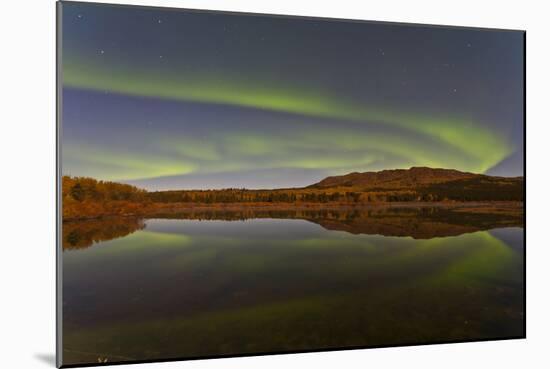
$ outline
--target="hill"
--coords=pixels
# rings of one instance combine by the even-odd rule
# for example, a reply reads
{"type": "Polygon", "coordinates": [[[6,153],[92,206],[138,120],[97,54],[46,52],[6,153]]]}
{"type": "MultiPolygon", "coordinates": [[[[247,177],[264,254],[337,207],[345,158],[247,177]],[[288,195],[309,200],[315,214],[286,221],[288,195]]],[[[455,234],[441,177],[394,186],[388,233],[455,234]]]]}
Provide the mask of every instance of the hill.
{"type": "Polygon", "coordinates": [[[523,201],[524,193],[524,177],[501,177],[470,173],[451,169],[420,167],[413,167],[408,169],[385,170],[377,172],[352,173],[340,176],[327,177],[321,181],[305,188],[319,190],[329,190],[353,191],[370,194],[380,201],[519,201],[523,201]]]}
{"type": "Polygon", "coordinates": [[[459,170],[422,167],[413,167],[409,169],[384,170],[377,172],[365,172],[361,173],[355,172],[340,176],[334,176],[328,177],[315,184],[308,186],[310,188],[350,187],[357,187],[365,190],[378,188],[387,189],[415,188],[424,185],[429,185],[458,180],[462,180],[481,177],[489,177],[476,174],[457,171],[459,170]]]}

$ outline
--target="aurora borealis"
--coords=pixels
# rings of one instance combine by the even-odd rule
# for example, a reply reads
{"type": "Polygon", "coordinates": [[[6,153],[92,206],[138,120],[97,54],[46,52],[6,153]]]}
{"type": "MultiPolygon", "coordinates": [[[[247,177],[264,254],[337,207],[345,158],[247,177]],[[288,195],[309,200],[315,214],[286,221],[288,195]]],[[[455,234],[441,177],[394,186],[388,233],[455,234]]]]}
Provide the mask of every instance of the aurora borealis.
{"type": "Polygon", "coordinates": [[[523,32],[336,21],[182,11],[65,2],[62,11],[62,76],[63,80],[62,141],[62,173],[130,183],[150,189],[221,188],[232,187],[265,188],[306,186],[327,176],[352,172],[421,166],[452,168],[472,172],[511,176],[523,175],[523,32]]]}

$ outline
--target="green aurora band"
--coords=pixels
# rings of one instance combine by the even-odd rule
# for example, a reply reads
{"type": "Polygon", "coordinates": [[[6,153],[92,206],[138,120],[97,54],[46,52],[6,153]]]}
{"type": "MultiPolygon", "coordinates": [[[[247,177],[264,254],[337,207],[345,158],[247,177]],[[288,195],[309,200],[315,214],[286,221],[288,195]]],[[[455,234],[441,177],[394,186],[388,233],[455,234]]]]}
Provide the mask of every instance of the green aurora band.
{"type": "MultiPolygon", "coordinates": [[[[266,87],[267,83],[253,82],[240,82],[227,77],[219,78],[213,75],[206,77],[199,74],[187,75],[167,70],[162,71],[111,64],[102,66],[97,62],[80,60],[65,55],[63,67],[63,86],[88,90],[105,91],[132,96],[146,97],[212,104],[219,104],[293,114],[297,116],[317,117],[360,123],[378,124],[399,129],[431,142],[436,148],[431,150],[393,135],[378,136],[338,134],[338,127],[324,134],[313,134],[311,139],[278,142],[273,138],[249,136],[237,138],[229,137],[235,150],[249,150],[251,155],[268,151],[278,151],[285,146],[298,145],[305,147],[313,141],[316,147],[329,144],[342,145],[347,149],[359,149],[390,153],[423,165],[446,167],[482,173],[499,163],[514,151],[514,147],[503,137],[467,119],[425,117],[418,114],[406,114],[388,110],[382,111],[336,97],[324,92],[278,87],[266,87]]],[[[158,168],[150,172],[153,163],[137,163],[137,159],[129,159],[133,167],[141,170],[129,170],[125,179],[148,178],[159,176],[191,173],[198,170],[204,172],[208,165],[197,168],[191,162],[187,164],[170,160],[169,167],[158,168]]],[[[184,157],[199,156],[206,161],[220,159],[220,154],[210,149],[203,158],[198,151],[187,149],[175,140],[170,147],[184,157]]],[[[314,162],[320,158],[303,157],[293,163],[284,162],[274,163],[281,166],[315,168],[324,164],[314,162]]],[[[111,159],[109,153],[103,153],[101,161],[106,165],[111,159]]],[[[217,167],[211,170],[221,170],[219,161],[217,167]]],[[[370,161],[361,159],[363,164],[370,161]]]]}

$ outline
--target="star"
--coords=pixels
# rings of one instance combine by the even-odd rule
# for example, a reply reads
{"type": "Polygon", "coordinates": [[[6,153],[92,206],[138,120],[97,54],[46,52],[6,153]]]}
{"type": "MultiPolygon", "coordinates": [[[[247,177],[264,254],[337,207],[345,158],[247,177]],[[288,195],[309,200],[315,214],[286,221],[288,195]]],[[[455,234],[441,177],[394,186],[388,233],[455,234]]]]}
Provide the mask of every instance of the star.
{"type": "Polygon", "coordinates": [[[468,44],[466,45],[468,48],[472,46],[471,45],[470,43],[466,43],[468,44]]]}
{"type": "Polygon", "coordinates": [[[454,87],[453,92],[456,93],[457,91],[456,87],[455,89],[454,87]]]}
{"type": "Polygon", "coordinates": [[[162,20],[160,19],[159,18],[157,22],[160,24],[162,23],[162,20]]]}
{"type": "Polygon", "coordinates": [[[82,19],[83,18],[82,14],[78,14],[77,17],[78,19],[82,19]]]}
{"type": "Polygon", "coordinates": [[[100,55],[101,54],[104,54],[106,52],[103,50],[99,50],[100,55]]]}
{"type": "Polygon", "coordinates": [[[162,59],[163,57],[163,55],[159,55],[159,58],[162,59]]]}

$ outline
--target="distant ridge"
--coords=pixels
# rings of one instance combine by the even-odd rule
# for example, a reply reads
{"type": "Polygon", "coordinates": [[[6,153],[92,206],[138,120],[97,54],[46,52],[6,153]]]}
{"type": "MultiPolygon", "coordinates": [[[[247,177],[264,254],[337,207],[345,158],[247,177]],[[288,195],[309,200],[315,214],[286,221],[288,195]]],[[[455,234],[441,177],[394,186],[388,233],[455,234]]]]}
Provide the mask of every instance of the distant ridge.
{"type": "Polygon", "coordinates": [[[414,188],[430,185],[462,180],[475,179],[487,179],[508,181],[523,180],[523,177],[508,178],[504,177],[495,177],[450,169],[421,167],[412,167],[409,169],[402,169],[384,170],[376,172],[355,172],[339,176],[331,176],[305,188],[318,188],[316,189],[339,187],[353,187],[365,190],[377,188],[391,189],[414,188]]]}

